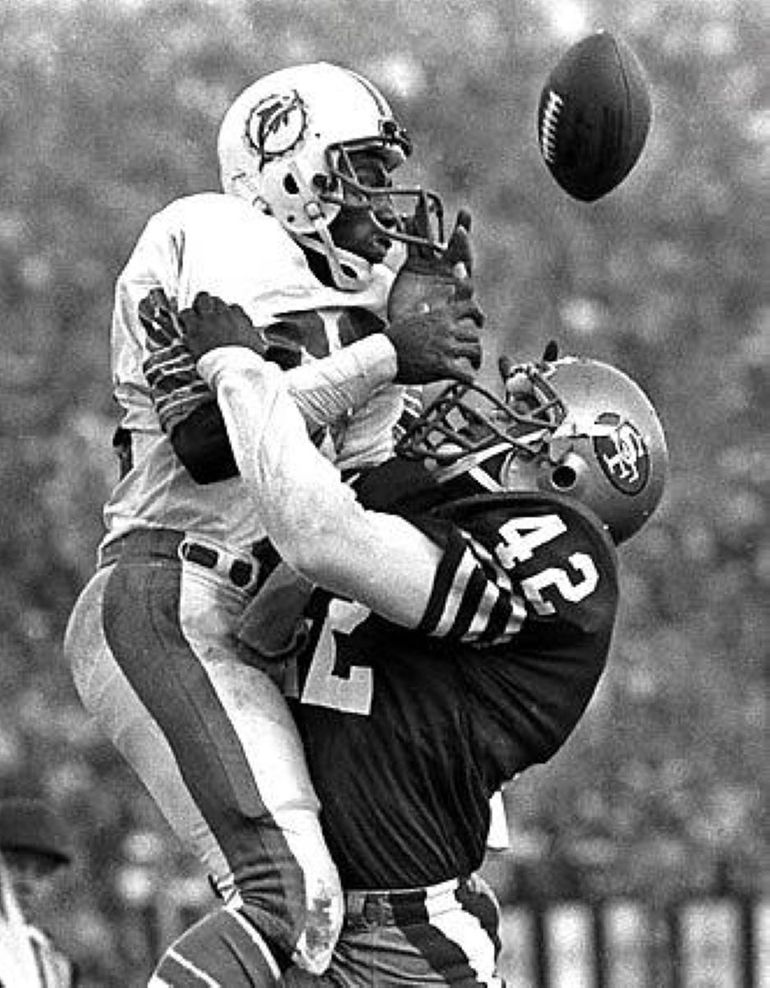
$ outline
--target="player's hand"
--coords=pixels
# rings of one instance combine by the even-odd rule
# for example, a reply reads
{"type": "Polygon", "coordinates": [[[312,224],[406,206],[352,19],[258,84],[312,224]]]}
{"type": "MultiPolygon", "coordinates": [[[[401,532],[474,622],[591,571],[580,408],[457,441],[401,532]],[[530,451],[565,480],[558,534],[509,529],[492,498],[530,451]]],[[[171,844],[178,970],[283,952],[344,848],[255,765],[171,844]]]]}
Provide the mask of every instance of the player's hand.
{"type": "Polygon", "coordinates": [[[483,326],[485,315],[473,298],[461,290],[457,298],[416,314],[406,315],[391,322],[385,331],[396,351],[398,366],[396,381],[405,384],[420,384],[449,379],[470,383],[473,379],[473,372],[481,367],[482,348],[478,329],[483,326]]]}
{"type": "MultiPolygon", "coordinates": [[[[447,247],[432,247],[425,244],[409,244],[407,257],[392,286],[388,302],[388,318],[392,320],[404,315],[435,307],[439,302],[456,298],[460,293],[469,297],[474,293],[471,278],[473,267],[473,255],[470,238],[471,213],[463,208],[458,213],[447,247]]],[[[405,232],[428,240],[430,231],[427,200],[420,200],[413,216],[404,221],[405,232]]]]}
{"type": "Polygon", "coordinates": [[[244,609],[236,629],[236,638],[263,662],[272,663],[286,660],[296,654],[306,642],[308,630],[305,618],[305,610],[315,586],[281,561],[266,579],[255,596],[244,609]]]}
{"type": "MultiPolygon", "coordinates": [[[[501,355],[498,360],[498,369],[507,394],[513,390],[513,379],[518,377],[517,369],[518,365],[507,355],[501,355]]],[[[555,362],[558,358],[559,347],[557,341],[549,340],[546,345],[539,363],[544,364],[555,362]]]]}
{"type": "Polygon", "coordinates": [[[217,296],[202,292],[195,297],[191,307],[180,312],[178,318],[182,334],[182,340],[197,361],[206,353],[216,348],[228,346],[242,346],[253,350],[263,357],[267,349],[267,341],[262,331],[257,329],[241,306],[227,303],[217,296]]]}

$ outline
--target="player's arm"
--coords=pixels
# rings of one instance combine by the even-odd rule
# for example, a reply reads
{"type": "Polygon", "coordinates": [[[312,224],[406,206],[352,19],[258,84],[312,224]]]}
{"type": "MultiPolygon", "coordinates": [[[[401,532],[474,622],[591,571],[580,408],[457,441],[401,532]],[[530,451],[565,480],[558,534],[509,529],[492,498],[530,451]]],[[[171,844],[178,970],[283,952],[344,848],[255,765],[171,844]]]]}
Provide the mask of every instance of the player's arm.
{"type": "MultiPolygon", "coordinates": [[[[149,292],[138,305],[139,318],[145,332],[148,355],[144,362],[144,371],[160,421],[181,461],[199,484],[211,483],[234,476],[238,473],[220,409],[210,389],[198,373],[193,357],[182,343],[175,308],[159,288],[149,292]]],[[[398,365],[395,348],[384,334],[375,334],[325,358],[286,371],[287,385],[311,432],[333,422],[364,403],[372,392],[395,377],[398,365]]],[[[249,325],[250,338],[243,341],[263,351],[270,334],[270,327],[264,333],[249,325]]]]}
{"type": "Polygon", "coordinates": [[[592,639],[611,628],[617,594],[609,542],[598,530],[590,536],[594,523],[577,524],[578,507],[572,507],[565,523],[557,510],[534,513],[531,507],[523,518],[506,514],[494,553],[452,520],[423,516],[412,523],[388,511],[366,509],[328,461],[312,445],[278,370],[241,347],[221,346],[203,355],[197,365],[217,394],[241,473],[253,494],[269,536],[286,562],[309,580],[341,596],[357,600],[385,618],[433,637],[448,638],[475,646],[500,645],[557,616],[562,630],[569,625],[572,642],[577,634],[592,639]],[[521,557],[516,579],[505,564],[521,557]]]}
{"type": "Polygon", "coordinates": [[[255,499],[261,519],[275,547],[287,563],[310,580],[335,593],[353,598],[385,617],[408,627],[417,627],[425,612],[442,551],[435,543],[403,519],[393,515],[365,510],[334,468],[313,446],[279,369],[239,346],[214,349],[197,363],[202,374],[216,392],[238,466],[255,499]]]}
{"type": "MultiPolygon", "coordinates": [[[[312,434],[365,404],[372,392],[383,384],[392,382],[395,374],[396,360],[393,348],[382,334],[377,334],[325,358],[285,371],[287,387],[305,421],[307,430],[312,434]]],[[[198,483],[210,483],[236,476],[238,471],[221,411],[212,394],[208,392],[206,400],[196,406],[183,417],[179,417],[169,429],[170,440],[179,458],[198,483]]]]}
{"type": "MultiPolygon", "coordinates": [[[[470,366],[479,367],[481,347],[475,327],[484,319],[479,309],[469,297],[455,304],[448,319],[446,313],[426,313],[392,322],[386,332],[373,334],[329,356],[286,371],[286,384],[311,432],[361,408],[378,388],[395,380],[420,383],[448,377],[467,379],[470,366]]],[[[160,421],[182,463],[198,483],[209,483],[235,476],[238,471],[219,406],[198,373],[192,356],[181,343],[176,313],[161,290],[151,291],[139,306],[140,319],[146,331],[150,353],[144,365],[160,421]]],[[[263,349],[271,328],[261,333],[250,325],[242,342],[263,349]]]]}
{"type": "MultiPolygon", "coordinates": [[[[268,220],[256,221],[254,211],[225,196],[199,195],[175,202],[150,219],[117,283],[113,320],[113,346],[117,348],[116,391],[135,390],[151,400],[157,416],[178,457],[195,481],[204,485],[237,476],[237,468],[214,395],[197,372],[193,358],[180,343],[174,302],[181,307],[193,303],[195,284],[203,284],[224,297],[242,303],[254,321],[273,342],[280,342],[285,332],[285,317],[275,322],[271,317],[278,304],[269,287],[293,280],[292,251],[287,252],[284,234],[268,220]]],[[[348,351],[288,371],[291,389],[312,433],[353,413],[380,386],[392,382],[398,370],[397,346],[382,334],[354,342],[348,351]]]]}

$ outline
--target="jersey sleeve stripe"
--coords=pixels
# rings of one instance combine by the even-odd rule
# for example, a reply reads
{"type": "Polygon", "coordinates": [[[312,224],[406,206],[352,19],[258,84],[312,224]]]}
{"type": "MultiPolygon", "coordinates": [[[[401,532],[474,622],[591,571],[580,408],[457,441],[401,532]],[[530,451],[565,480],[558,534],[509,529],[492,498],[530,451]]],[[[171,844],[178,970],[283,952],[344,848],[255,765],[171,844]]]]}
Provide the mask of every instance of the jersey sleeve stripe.
{"type": "Polygon", "coordinates": [[[436,579],[431,600],[420,630],[432,636],[450,638],[468,643],[497,644],[508,639],[518,632],[526,615],[525,603],[521,595],[515,590],[507,573],[479,543],[465,533],[449,544],[436,579]]]}
{"type": "Polygon", "coordinates": [[[485,584],[484,594],[472,619],[462,637],[463,641],[473,641],[478,639],[486,633],[492,616],[497,606],[501,606],[502,597],[499,588],[490,585],[479,569],[478,576],[485,584]]]}
{"type": "Polygon", "coordinates": [[[501,594],[493,609],[486,627],[477,640],[479,644],[500,644],[508,640],[519,631],[526,615],[524,603],[518,596],[501,594]]]}
{"type": "Polygon", "coordinates": [[[443,637],[449,636],[456,627],[460,616],[460,611],[470,582],[476,569],[474,562],[469,553],[465,551],[460,558],[450,585],[444,597],[441,608],[441,613],[431,634],[443,637]]]}
{"type": "Polygon", "coordinates": [[[480,543],[468,534],[464,533],[468,548],[474,555],[489,581],[489,595],[494,597],[483,629],[477,627],[473,629],[474,636],[479,643],[498,644],[509,639],[519,631],[526,614],[526,605],[523,597],[514,587],[510,576],[489,551],[480,543]]]}
{"type": "Polygon", "coordinates": [[[486,586],[486,581],[483,574],[475,567],[471,572],[463,593],[462,599],[451,628],[448,633],[448,637],[464,639],[468,631],[479,619],[479,614],[485,610],[486,586]]]}
{"type": "Polygon", "coordinates": [[[519,631],[526,612],[523,600],[516,594],[503,589],[489,582],[488,578],[478,567],[475,574],[484,586],[483,593],[475,610],[465,628],[461,628],[458,623],[453,630],[453,637],[459,637],[463,642],[472,643],[498,644],[508,639],[519,631]]]}
{"type": "Polygon", "coordinates": [[[185,419],[194,410],[215,400],[208,389],[195,386],[189,386],[165,398],[160,396],[154,395],[155,407],[162,427],[168,434],[181,421],[185,419]]]}
{"type": "Polygon", "coordinates": [[[160,374],[171,371],[188,373],[192,372],[197,373],[194,359],[189,352],[180,347],[176,346],[150,354],[145,360],[144,369],[146,374],[155,373],[160,374]]]}
{"type": "Polygon", "coordinates": [[[195,361],[191,353],[180,344],[173,344],[150,355],[144,363],[144,374],[151,389],[152,399],[161,425],[166,433],[170,433],[174,426],[184,419],[194,410],[203,404],[213,400],[213,395],[207,384],[198,374],[195,361]]]}
{"type": "MultiPolygon", "coordinates": [[[[453,587],[457,569],[466,551],[463,539],[456,535],[451,535],[446,547],[434,581],[430,599],[424,615],[417,630],[425,634],[437,634],[437,627],[445,612],[447,596],[451,593],[453,587]]],[[[451,625],[451,620],[444,626],[448,629],[451,625]]]]}

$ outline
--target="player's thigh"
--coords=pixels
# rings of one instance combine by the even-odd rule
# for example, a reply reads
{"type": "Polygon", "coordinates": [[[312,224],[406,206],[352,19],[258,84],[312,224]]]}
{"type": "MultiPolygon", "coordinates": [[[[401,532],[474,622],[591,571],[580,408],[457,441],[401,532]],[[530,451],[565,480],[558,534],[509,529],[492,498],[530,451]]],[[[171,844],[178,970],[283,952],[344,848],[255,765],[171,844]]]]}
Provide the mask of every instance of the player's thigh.
{"type": "Polygon", "coordinates": [[[104,591],[102,617],[106,641],[128,681],[168,741],[190,794],[229,857],[243,847],[242,832],[253,820],[291,830],[283,815],[305,814],[306,829],[317,810],[317,801],[309,779],[299,736],[285,700],[266,674],[241,659],[234,632],[247,600],[244,594],[203,567],[162,560],[118,562],[112,569],[104,591]]]}
{"type": "Polygon", "coordinates": [[[185,641],[195,656],[225,716],[230,730],[234,732],[266,811],[279,820],[282,813],[290,814],[297,809],[317,811],[318,805],[308,774],[303,749],[295,723],[285,700],[277,686],[264,672],[245,661],[233,631],[246,603],[237,590],[211,585],[216,581],[204,570],[190,568],[183,572],[179,605],[180,629],[185,641]],[[210,604],[214,593],[216,605],[210,604]]]}
{"type": "Polygon", "coordinates": [[[103,622],[104,596],[112,568],[98,570],[82,591],[71,613],[65,637],[64,650],[78,694],[85,709],[134,770],[176,833],[185,844],[194,848],[213,873],[224,874],[227,868],[219,846],[185,785],[175,757],[167,739],[123,672],[106,639],[103,622]]]}
{"type": "Polygon", "coordinates": [[[228,893],[233,891],[257,928],[264,929],[290,955],[304,956],[313,964],[329,955],[343,913],[337,875],[324,843],[317,812],[317,800],[308,777],[301,745],[288,708],[274,683],[264,673],[239,659],[232,630],[244,604],[215,582],[202,579],[169,560],[158,565],[132,561],[114,564],[94,579],[82,596],[72,618],[67,651],[82,700],[135,770],[183,842],[200,857],[228,893]]]}

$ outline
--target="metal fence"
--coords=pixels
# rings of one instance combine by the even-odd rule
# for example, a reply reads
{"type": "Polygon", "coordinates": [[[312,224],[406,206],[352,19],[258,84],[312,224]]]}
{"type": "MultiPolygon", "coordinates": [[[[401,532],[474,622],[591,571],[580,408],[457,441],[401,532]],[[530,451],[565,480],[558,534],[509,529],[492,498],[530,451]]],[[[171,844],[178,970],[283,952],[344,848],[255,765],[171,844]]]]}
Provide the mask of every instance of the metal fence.
{"type": "Polygon", "coordinates": [[[662,909],[632,900],[613,900],[591,905],[578,902],[553,903],[541,908],[528,905],[507,905],[502,910],[503,951],[500,966],[509,988],[770,988],[770,900],[732,899],[688,899],[662,909]]]}

